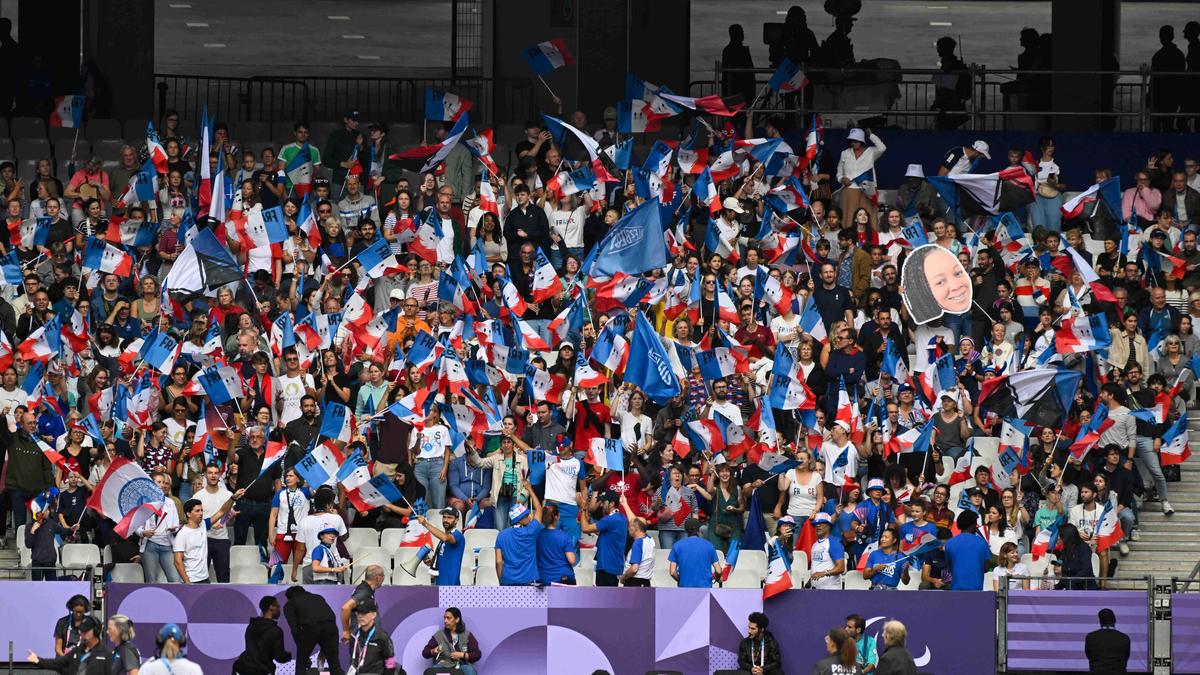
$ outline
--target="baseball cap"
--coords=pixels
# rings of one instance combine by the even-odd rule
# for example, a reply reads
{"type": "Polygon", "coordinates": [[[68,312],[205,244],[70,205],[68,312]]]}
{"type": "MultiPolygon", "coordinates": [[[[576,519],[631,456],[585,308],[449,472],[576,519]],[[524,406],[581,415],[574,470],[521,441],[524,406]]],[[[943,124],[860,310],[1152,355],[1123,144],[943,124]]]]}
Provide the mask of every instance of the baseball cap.
{"type": "Polygon", "coordinates": [[[976,140],[972,145],[972,149],[973,149],[981,154],[986,158],[990,159],[990,148],[988,143],[982,140],[976,140]]]}
{"type": "Polygon", "coordinates": [[[829,514],[824,512],[818,512],[812,519],[813,526],[823,524],[831,526],[832,520],[829,514]]]}
{"type": "Polygon", "coordinates": [[[451,507],[446,507],[440,510],[440,515],[449,515],[453,516],[457,518],[459,516],[459,512],[455,509],[451,507]]]}
{"type": "Polygon", "coordinates": [[[898,388],[897,393],[911,392],[914,391],[913,387],[908,384],[901,384],[898,388]]]}
{"type": "Polygon", "coordinates": [[[731,210],[737,213],[742,214],[746,213],[737,198],[733,197],[728,197],[723,200],[722,205],[723,209],[731,210]]]}
{"type": "Polygon", "coordinates": [[[866,491],[869,492],[872,490],[884,490],[884,483],[882,479],[876,478],[874,479],[870,479],[867,484],[866,491]]]}
{"type": "Polygon", "coordinates": [[[100,624],[92,615],[84,615],[81,620],[79,626],[79,633],[89,631],[89,630],[98,634],[100,626],[100,624]]]}
{"type": "Polygon", "coordinates": [[[332,534],[336,535],[340,532],[336,528],[330,527],[331,528],[326,528],[322,530],[318,533],[318,538],[327,534],[332,534]]]}
{"type": "Polygon", "coordinates": [[[844,420],[836,420],[835,425],[840,427],[847,432],[851,431],[850,425],[844,420]]]}
{"type": "Polygon", "coordinates": [[[777,525],[788,524],[795,526],[795,519],[789,515],[785,515],[777,520],[777,525]]]}
{"type": "Polygon", "coordinates": [[[619,495],[616,491],[612,490],[607,490],[598,496],[599,501],[606,501],[615,503],[620,501],[619,495]]]}
{"type": "Polygon", "coordinates": [[[358,120],[359,116],[359,112],[356,110],[351,110],[346,112],[343,117],[351,119],[358,120]]]}
{"type": "Polygon", "coordinates": [[[391,290],[389,294],[389,298],[396,300],[405,300],[405,295],[404,291],[400,288],[396,288],[391,290]]]}
{"type": "Polygon", "coordinates": [[[604,110],[603,117],[604,120],[617,120],[617,112],[615,107],[609,106],[604,110]]]}
{"type": "Polygon", "coordinates": [[[1165,231],[1159,229],[1155,229],[1150,232],[1150,238],[1164,238],[1167,236],[1165,231]]]}
{"type": "Polygon", "coordinates": [[[378,612],[378,607],[376,601],[372,598],[366,598],[357,602],[355,608],[357,612],[361,614],[364,613],[378,612]]]}

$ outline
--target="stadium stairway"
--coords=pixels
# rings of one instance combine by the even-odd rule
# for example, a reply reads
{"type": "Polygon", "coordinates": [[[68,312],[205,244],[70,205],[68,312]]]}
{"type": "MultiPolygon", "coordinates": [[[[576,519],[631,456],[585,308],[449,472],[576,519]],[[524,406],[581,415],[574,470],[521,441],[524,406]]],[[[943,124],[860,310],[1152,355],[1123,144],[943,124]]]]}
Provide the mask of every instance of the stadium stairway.
{"type": "MultiPolygon", "coordinates": [[[[1168,584],[1172,577],[1186,577],[1200,559],[1200,539],[1195,535],[1200,529],[1200,454],[1181,465],[1181,482],[1168,483],[1169,500],[1176,511],[1172,516],[1164,516],[1157,502],[1143,505],[1139,517],[1140,540],[1129,542],[1130,554],[1121,559],[1116,572],[1116,579],[1154,575],[1158,584],[1168,584]]],[[[1195,445],[1200,453],[1200,410],[1189,410],[1189,447],[1195,445]]]]}

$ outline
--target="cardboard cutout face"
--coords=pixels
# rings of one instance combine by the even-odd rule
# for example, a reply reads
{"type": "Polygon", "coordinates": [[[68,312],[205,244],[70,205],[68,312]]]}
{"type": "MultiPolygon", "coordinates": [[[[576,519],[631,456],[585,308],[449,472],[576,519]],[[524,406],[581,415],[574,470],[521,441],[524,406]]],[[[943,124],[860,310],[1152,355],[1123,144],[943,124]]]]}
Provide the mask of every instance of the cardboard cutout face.
{"type": "Polygon", "coordinates": [[[901,295],[912,319],[919,325],[941,318],[945,313],[962,314],[970,311],[973,300],[973,288],[970,276],[956,256],[948,250],[935,244],[928,244],[914,249],[905,260],[901,273],[901,295]]]}

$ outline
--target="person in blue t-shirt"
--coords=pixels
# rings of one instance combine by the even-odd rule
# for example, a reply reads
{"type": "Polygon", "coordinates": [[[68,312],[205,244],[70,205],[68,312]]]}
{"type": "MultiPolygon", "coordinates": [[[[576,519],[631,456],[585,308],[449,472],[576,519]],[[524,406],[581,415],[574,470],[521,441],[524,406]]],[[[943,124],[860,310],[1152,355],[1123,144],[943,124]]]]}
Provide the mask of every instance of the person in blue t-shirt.
{"type": "Polygon", "coordinates": [[[960,533],[945,543],[945,555],[950,568],[951,578],[950,590],[983,590],[983,580],[986,564],[991,560],[991,551],[988,543],[978,532],[978,518],[975,512],[967,510],[959,513],[955,521],[960,533]]]}
{"type": "Polygon", "coordinates": [[[895,527],[889,527],[880,532],[879,547],[869,555],[863,573],[864,579],[870,580],[872,590],[895,590],[900,582],[908,583],[909,577],[909,562],[898,550],[899,535],[895,527]]]}
{"type": "Polygon", "coordinates": [[[573,536],[558,528],[559,514],[556,504],[546,504],[542,511],[543,527],[536,538],[538,575],[540,583],[546,585],[557,583],[575,585],[574,565],[576,564],[575,543],[573,536]]]}
{"type": "Polygon", "coordinates": [[[676,542],[673,546],[668,557],[670,575],[677,580],[679,588],[711,588],[714,578],[720,575],[720,565],[715,547],[707,540],[699,537],[700,522],[692,517],[684,522],[685,538],[676,542]]]}
{"type": "Polygon", "coordinates": [[[595,561],[595,586],[615,587],[619,585],[619,579],[624,572],[625,545],[630,521],[616,508],[619,501],[618,493],[610,490],[600,494],[599,501],[602,511],[605,515],[594,523],[590,523],[586,505],[586,500],[582,493],[577,496],[581,518],[581,532],[588,534],[597,533],[595,561]]]}
{"type": "MultiPolygon", "coordinates": [[[[910,545],[919,544],[920,539],[926,534],[936,539],[938,529],[936,525],[926,520],[925,516],[928,511],[929,503],[922,498],[914,500],[908,505],[909,520],[900,526],[900,533],[901,547],[911,550],[910,545]]],[[[913,567],[920,569],[923,563],[923,557],[913,557],[913,567]]]]}
{"type": "Polygon", "coordinates": [[[432,567],[438,571],[436,586],[460,586],[460,574],[463,555],[466,547],[464,534],[456,528],[459,517],[458,510],[446,506],[441,511],[443,529],[440,529],[428,522],[424,516],[417,515],[417,521],[427,529],[438,542],[433,550],[432,567]]]}
{"type": "Polygon", "coordinates": [[[864,528],[861,533],[867,543],[878,541],[883,530],[895,522],[895,513],[891,505],[882,500],[885,486],[883,480],[875,478],[868,481],[866,492],[868,499],[859,504],[853,511],[854,518],[860,522],[864,528]]]}
{"type": "Polygon", "coordinates": [[[502,531],[496,541],[496,572],[501,584],[506,586],[535,584],[538,580],[537,554],[537,539],[542,527],[542,506],[528,481],[524,480],[521,487],[530,500],[530,505],[520,503],[514,504],[510,510],[510,527],[502,531]]]}

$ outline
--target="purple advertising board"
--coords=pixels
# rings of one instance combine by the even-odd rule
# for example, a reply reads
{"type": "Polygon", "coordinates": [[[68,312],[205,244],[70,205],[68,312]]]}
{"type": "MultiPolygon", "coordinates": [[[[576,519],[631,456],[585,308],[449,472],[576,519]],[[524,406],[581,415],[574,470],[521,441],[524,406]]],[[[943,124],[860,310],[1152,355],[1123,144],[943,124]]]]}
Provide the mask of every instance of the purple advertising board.
{"type": "Polygon", "coordinates": [[[53,632],[56,621],[67,614],[66,603],[74,595],[90,596],[90,584],[84,581],[37,582],[25,581],[2,581],[0,585],[0,608],[8,610],[6,619],[0,620],[0,645],[6,653],[11,640],[14,658],[23,662],[29,649],[42,656],[54,657],[54,643],[53,632]]]}
{"type": "MultiPolygon", "coordinates": [[[[484,656],[476,668],[490,675],[591,672],[600,668],[615,673],[642,673],[651,669],[674,670],[686,673],[709,673],[716,669],[736,667],[736,654],[749,612],[762,610],[761,591],[749,590],[455,587],[388,587],[377,590],[381,626],[390,631],[400,662],[408,672],[422,672],[431,663],[420,654],[432,634],[441,627],[444,608],[459,607],[484,656]]],[[[153,634],[168,621],[183,625],[189,636],[188,656],[209,672],[230,672],[232,663],[244,647],[244,631],[249,618],[256,615],[258,600],[269,593],[285,603],[285,586],[206,586],[109,584],[108,612],[129,615],[138,627],[137,644],[144,655],[154,654],[153,634]]],[[[350,596],[350,586],[313,586],[308,589],[324,597],[335,611],[350,596]]],[[[289,627],[282,621],[287,649],[294,650],[289,627]]],[[[278,669],[281,675],[296,672],[291,664],[278,669]]],[[[343,647],[342,664],[347,663],[343,647]]]]}
{"type": "Polygon", "coordinates": [[[1117,628],[1129,636],[1131,645],[1129,672],[1148,671],[1148,648],[1149,610],[1147,593],[1136,591],[1011,591],[1008,597],[1007,622],[1007,665],[1009,670],[1049,670],[1087,672],[1090,668],[1084,652],[1084,641],[1087,634],[1099,628],[1097,613],[1104,608],[1110,608],[1116,615],[1117,628]]]}
{"type": "Polygon", "coordinates": [[[844,626],[848,614],[858,614],[866,620],[866,634],[876,637],[879,651],[883,651],[882,627],[888,620],[897,619],[907,627],[907,644],[921,673],[988,673],[996,670],[996,624],[995,595],[990,592],[930,592],[914,593],[855,590],[805,590],[787,592],[767,600],[764,609],[774,633],[779,640],[785,672],[807,673],[816,662],[827,655],[823,638],[830,628],[844,626]]]}
{"type": "Polygon", "coordinates": [[[1171,595],[1171,651],[1172,672],[1179,674],[1200,674],[1200,593],[1176,593],[1171,595]]]}

